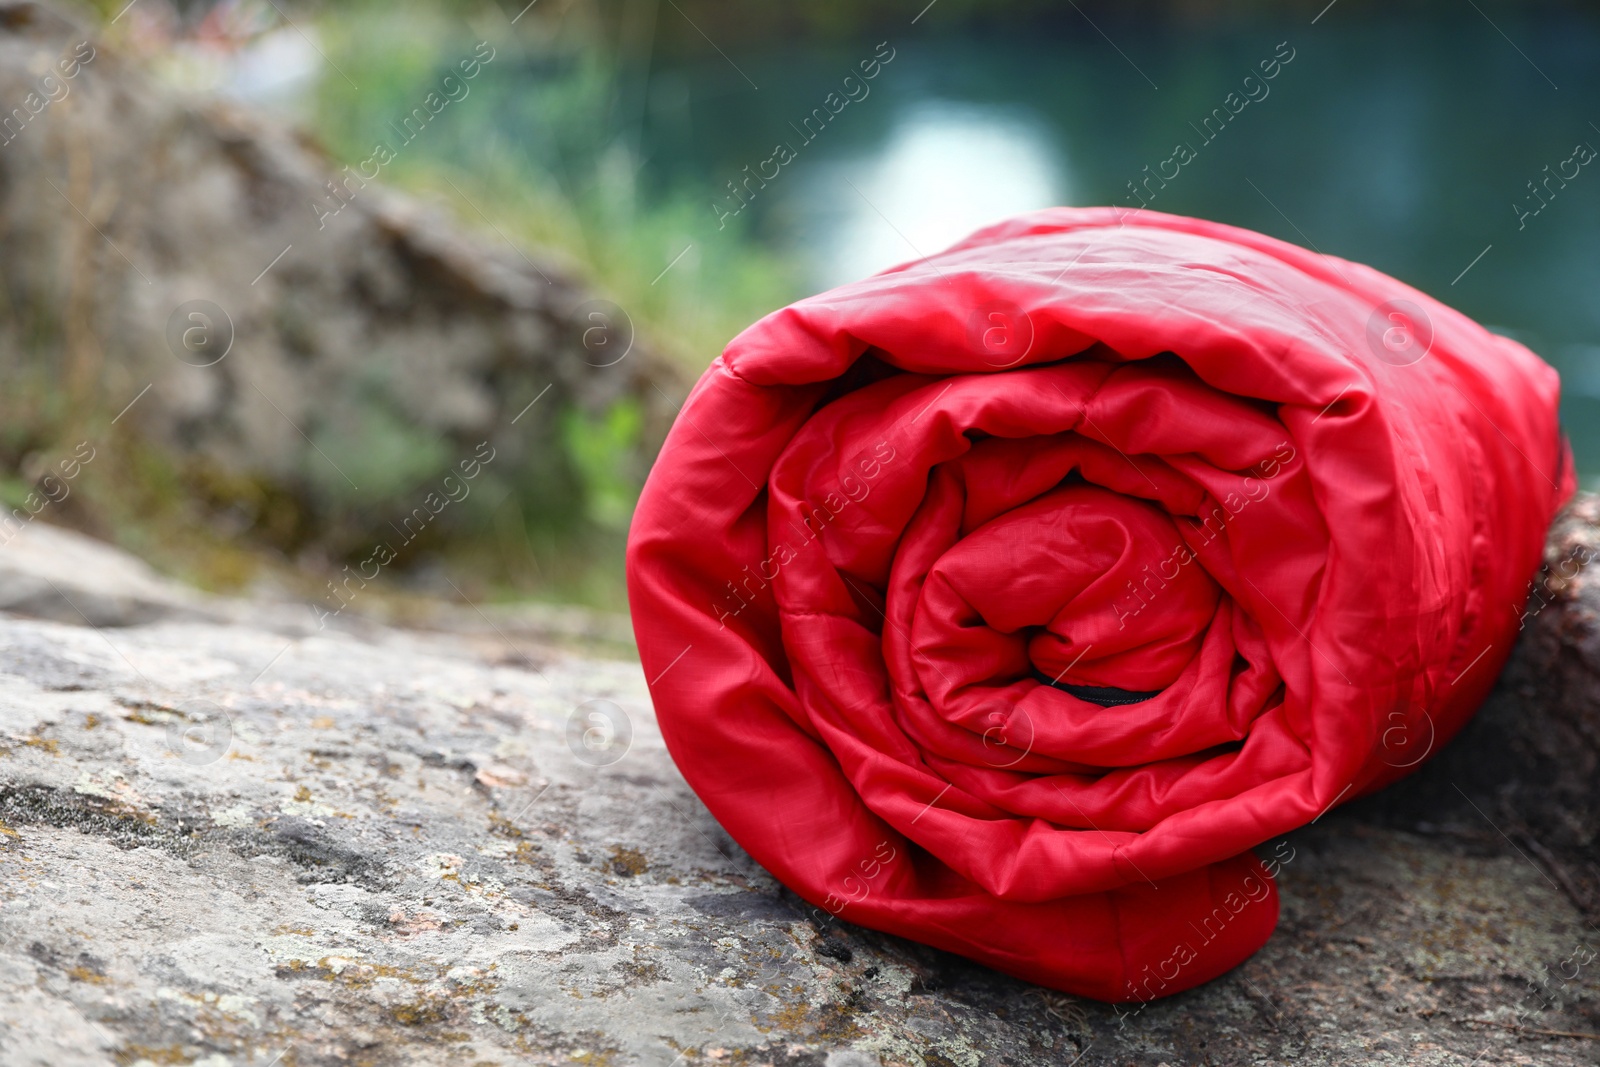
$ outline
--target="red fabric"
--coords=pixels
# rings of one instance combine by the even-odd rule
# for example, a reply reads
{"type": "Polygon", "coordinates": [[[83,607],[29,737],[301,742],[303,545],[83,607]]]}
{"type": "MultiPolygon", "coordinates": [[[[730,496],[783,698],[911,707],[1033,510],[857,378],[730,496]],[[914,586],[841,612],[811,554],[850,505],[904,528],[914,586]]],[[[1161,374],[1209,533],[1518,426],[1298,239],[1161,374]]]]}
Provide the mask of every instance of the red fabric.
{"type": "Polygon", "coordinates": [[[730,835],[781,881],[828,914],[957,952],[1028,980],[1108,1001],[1144,1000],[1194,986],[1240,963],[1265,942],[1277,920],[1276,872],[1294,853],[1281,847],[1263,864],[1250,850],[1402,775],[1458,729],[1481,701],[1510,651],[1549,520],[1574,483],[1557,423],[1558,375],[1527,350],[1378,271],[1223,225],[1148,212],[1061,208],[984,229],[948,251],[803,301],[768,316],[737,336],[692,391],[646,484],[629,537],[628,584],[640,652],[666,742],[686,778],[730,835]],[[1050,683],[1160,693],[1119,707],[1083,700],[1050,683]]]}

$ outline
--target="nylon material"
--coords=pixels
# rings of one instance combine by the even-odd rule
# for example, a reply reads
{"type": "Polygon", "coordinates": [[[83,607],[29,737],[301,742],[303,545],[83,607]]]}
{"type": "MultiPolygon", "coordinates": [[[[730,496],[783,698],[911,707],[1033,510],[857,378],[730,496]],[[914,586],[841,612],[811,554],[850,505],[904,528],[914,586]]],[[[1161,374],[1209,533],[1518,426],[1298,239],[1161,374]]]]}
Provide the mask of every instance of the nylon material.
{"type": "Polygon", "coordinates": [[[629,587],[639,645],[669,749],[713,814],[760,863],[824,912],[962,953],[1028,979],[1103,1000],[1168,995],[1222,973],[1259,948],[1276,920],[1276,888],[1249,849],[1410,770],[1390,744],[1396,727],[1448,739],[1485,695],[1516,634],[1511,604],[1541,558],[1544,528],[1574,481],[1555,423],[1558,379],[1532,354],[1381,273],[1221,225],[1146,212],[1061,208],[986,228],[946,253],[790,306],[742,332],[696,388],[647,483],[630,536],[629,587]],[[1399,299],[1423,310],[1432,347],[1407,366],[1371,338],[1383,303],[1399,299]],[[1156,693],[1136,703],[1100,705],[1042,681],[1156,693]]]}

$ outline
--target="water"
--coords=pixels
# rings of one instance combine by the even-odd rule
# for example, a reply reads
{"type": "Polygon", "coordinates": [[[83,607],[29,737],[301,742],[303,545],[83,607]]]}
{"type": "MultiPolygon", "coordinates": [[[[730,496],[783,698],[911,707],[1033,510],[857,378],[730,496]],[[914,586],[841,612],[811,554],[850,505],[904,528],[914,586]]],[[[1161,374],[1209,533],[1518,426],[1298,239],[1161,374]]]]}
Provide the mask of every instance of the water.
{"type": "Polygon", "coordinates": [[[1199,32],[1100,24],[1116,46],[1088,28],[1058,40],[1019,35],[956,40],[891,40],[894,57],[854,100],[806,142],[798,125],[878,44],[731,56],[759,91],[720,57],[692,65],[654,64],[638,136],[648,184],[704,191],[708,240],[717,240],[716,214],[735,205],[725,184],[772,157],[775,143],[790,142],[798,153],[748,204],[756,236],[800,259],[811,287],[821,289],[939,249],[981,224],[1050,205],[1137,204],[1128,187],[1188,143],[1195,152],[1148,206],[1249,227],[1304,246],[1372,264],[1529,345],[1563,373],[1563,416],[1586,486],[1600,485],[1600,160],[1566,163],[1580,142],[1600,149],[1600,30],[1594,21],[1516,22],[1496,10],[1499,31],[1471,11],[1451,24],[1355,21],[1335,8],[1318,23],[1199,32]],[[1229,96],[1254,97],[1208,141],[1196,127],[1229,96]],[[1560,168],[1570,176],[1535,201],[1528,186],[1560,168]],[[1290,57],[1265,81],[1258,64],[1290,57]]]}

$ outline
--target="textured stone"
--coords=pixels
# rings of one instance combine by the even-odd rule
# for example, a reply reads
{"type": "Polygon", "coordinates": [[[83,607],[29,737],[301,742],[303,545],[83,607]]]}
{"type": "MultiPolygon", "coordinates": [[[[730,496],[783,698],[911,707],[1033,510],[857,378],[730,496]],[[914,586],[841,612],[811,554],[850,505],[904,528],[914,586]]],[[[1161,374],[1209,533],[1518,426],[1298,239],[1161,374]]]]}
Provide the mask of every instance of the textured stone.
{"type": "MultiPolygon", "coordinates": [[[[1575,795],[1557,778],[1508,790],[1500,719],[1514,713],[1531,737],[1553,714],[1519,695],[1531,636],[1481,719],[1414,778],[1262,848],[1283,857],[1281,927],[1257,957],[1201,989],[1146,1005],[1101,1006],[1030,986],[941,952],[838,922],[822,925],[731,842],[686,787],[663,747],[637,663],[589,639],[606,627],[583,624],[557,641],[443,611],[431,633],[345,618],[327,629],[264,626],[232,607],[206,622],[175,617],[109,630],[12,617],[0,621],[0,1063],[14,1065],[563,1063],[633,1065],[769,1064],[832,1067],[1010,1064],[1591,1064],[1600,1047],[1600,939],[1573,899],[1559,840],[1529,837],[1548,815],[1529,808],[1514,828],[1503,805],[1548,786],[1570,806],[1575,795]]],[[[1592,586],[1578,582],[1529,624],[1571,631],[1595,606],[1592,586]]],[[[1557,536],[1594,536],[1581,517],[1566,519],[1557,536]]]]}
{"type": "Polygon", "coordinates": [[[173,616],[204,616],[206,598],[161,577],[140,560],[75,531],[35,521],[0,535],[0,611],[75,624],[121,626],[173,616]]]}

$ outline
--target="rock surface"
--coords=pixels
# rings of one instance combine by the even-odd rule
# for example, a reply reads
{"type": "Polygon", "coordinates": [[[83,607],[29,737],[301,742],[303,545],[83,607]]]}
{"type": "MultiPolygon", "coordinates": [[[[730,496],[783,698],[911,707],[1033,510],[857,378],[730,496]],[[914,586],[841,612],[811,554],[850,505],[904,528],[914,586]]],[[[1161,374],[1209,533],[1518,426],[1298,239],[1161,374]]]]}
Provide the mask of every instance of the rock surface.
{"type": "MultiPolygon", "coordinates": [[[[445,631],[400,630],[348,618],[322,631],[278,605],[232,605],[199,621],[180,612],[116,628],[0,616],[0,1060],[9,1065],[587,1064],[974,1067],[979,1064],[1592,1064],[1600,1054],[1600,933],[1581,909],[1585,857],[1593,858],[1592,703],[1555,712],[1542,700],[1594,668],[1600,588],[1581,567],[1535,615],[1496,696],[1471,728],[1413,778],[1262,848],[1283,857],[1281,926],[1257,957],[1205,987],[1149,1005],[1102,1006],[1036,988],[934,950],[837,922],[823,924],[733,845],[687,788],[664,750],[637,662],[597,654],[592,623],[570,630],[564,646],[463,610],[445,631]],[[1527,779],[1558,741],[1570,772],[1527,779]]],[[[1593,498],[1585,498],[1557,525],[1552,559],[1600,545],[1593,498]]]]}
{"type": "MultiPolygon", "coordinates": [[[[121,627],[162,620],[243,622],[292,637],[321,631],[320,613],[328,612],[326,601],[310,604],[283,600],[249,599],[209,595],[167,579],[137,557],[73,530],[36,521],[0,537],[0,611],[75,625],[121,627]]],[[[376,620],[468,634],[493,635],[503,643],[523,639],[632,655],[635,646],[630,621],[625,617],[568,605],[533,603],[502,605],[453,604],[426,598],[395,599],[372,596],[346,621],[357,628],[376,620]]]]}
{"type": "Polygon", "coordinates": [[[0,611],[68,623],[96,626],[123,626],[175,616],[204,617],[208,598],[162,578],[142,560],[80,533],[41,522],[31,522],[0,536],[0,611]]]}

